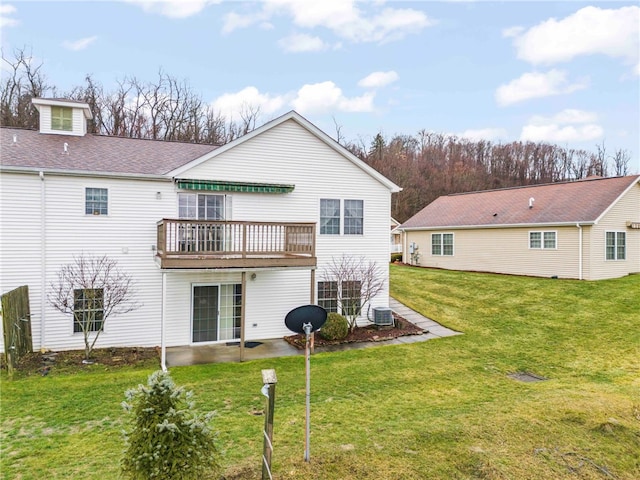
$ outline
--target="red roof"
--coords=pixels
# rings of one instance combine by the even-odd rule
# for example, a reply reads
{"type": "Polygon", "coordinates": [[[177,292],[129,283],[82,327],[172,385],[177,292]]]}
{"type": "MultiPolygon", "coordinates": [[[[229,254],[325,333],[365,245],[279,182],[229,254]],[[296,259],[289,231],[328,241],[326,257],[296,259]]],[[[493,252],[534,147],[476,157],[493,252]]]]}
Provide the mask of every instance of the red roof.
{"type": "Polygon", "coordinates": [[[618,197],[634,184],[640,182],[640,175],[607,178],[593,177],[577,181],[456,194],[441,196],[404,223],[399,227],[410,229],[454,227],[517,225],[583,223],[595,222],[618,197]]]}
{"type": "Polygon", "coordinates": [[[62,171],[67,170],[100,173],[163,175],[218,148],[214,145],[140,139],[88,134],[84,136],[45,134],[32,130],[2,127],[0,131],[1,166],[7,166],[62,171]],[[63,150],[66,142],[67,153],[63,150]]]}

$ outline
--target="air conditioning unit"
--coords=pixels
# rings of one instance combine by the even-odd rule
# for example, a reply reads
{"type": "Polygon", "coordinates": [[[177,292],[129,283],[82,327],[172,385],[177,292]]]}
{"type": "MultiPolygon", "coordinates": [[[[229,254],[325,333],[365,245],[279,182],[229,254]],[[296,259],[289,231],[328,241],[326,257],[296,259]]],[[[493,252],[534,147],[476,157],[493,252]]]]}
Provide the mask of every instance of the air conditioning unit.
{"type": "Polygon", "coordinates": [[[394,320],[391,308],[387,307],[373,307],[373,314],[374,324],[377,326],[394,326],[394,320]]]}

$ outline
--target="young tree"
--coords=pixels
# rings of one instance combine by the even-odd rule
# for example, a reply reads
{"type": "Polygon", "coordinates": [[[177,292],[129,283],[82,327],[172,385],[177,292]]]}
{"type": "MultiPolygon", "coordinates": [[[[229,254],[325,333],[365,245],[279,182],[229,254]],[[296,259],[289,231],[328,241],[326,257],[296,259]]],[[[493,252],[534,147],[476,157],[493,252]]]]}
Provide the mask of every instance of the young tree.
{"type": "Polygon", "coordinates": [[[213,478],[219,469],[217,461],[218,450],[215,444],[215,435],[208,426],[215,412],[211,412],[203,415],[196,412],[191,392],[185,392],[183,388],[176,386],[167,372],[157,371],[149,376],[147,386],[139,385],[136,389],[128,390],[125,394],[127,400],[122,404],[124,409],[134,415],[131,427],[125,434],[126,448],[122,462],[122,470],[127,478],[138,480],[156,479],[161,480],[179,480],[213,478]]]}
{"type": "Polygon", "coordinates": [[[96,257],[82,255],[73,258],[73,263],[62,266],[57,275],[57,279],[51,282],[48,297],[48,301],[56,310],[73,316],[74,326],[74,332],[82,332],[84,336],[86,361],[90,359],[92,351],[99,336],[103,331],[107,319],[113,315],[118,315],[130,312],[141,306],[133,300],[135,293],[131,277],[119,269],[116,261],[106,256],[96,257]]]}
{"type": "Polygon", "coordinates": [[[349,255],[344,255],[340,257],[333,257],[331,262],[325,269],[322,276],[323,281],[330,282],[335,282],[336,302],[338,309],[348,319],[349,329],[352,333],[356,326],[357,318],[362,314],[363,310],[377,294],[381,292],[385,286],[382,273],[376,262],[368,260],[364,257],[356,257],[349,255]]]}

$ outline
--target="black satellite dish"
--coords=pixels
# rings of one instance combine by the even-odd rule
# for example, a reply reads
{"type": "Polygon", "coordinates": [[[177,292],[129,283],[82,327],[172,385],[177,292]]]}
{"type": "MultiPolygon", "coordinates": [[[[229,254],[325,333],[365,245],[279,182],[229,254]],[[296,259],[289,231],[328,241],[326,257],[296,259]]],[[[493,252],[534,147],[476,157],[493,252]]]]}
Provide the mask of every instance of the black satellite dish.
{"type": "Polygon", "coordinates": [[[327,311],[322,307],[315,305],[306,305],[295,308],[288,313],[285,318],[285,324],[290,331],[301,334],[306,333],[304,329],[304,324],[311,324],[311,333],[321,328],[327,320],[327,311]]]}

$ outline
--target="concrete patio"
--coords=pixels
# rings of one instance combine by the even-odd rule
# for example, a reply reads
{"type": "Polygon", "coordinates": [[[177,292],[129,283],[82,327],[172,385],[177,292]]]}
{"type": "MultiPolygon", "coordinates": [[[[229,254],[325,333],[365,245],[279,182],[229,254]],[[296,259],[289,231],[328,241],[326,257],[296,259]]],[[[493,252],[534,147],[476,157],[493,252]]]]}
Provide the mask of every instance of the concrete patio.
{"type": "MultiPolygon", "coordinates": [[[[397,345],[414,343],[461,334],[445,327],[435,321],[416,312],[391,297],[389,305],[393,311],[410,322],[428,331],[420,335],[411,335],[385,341],[344,344],[324,347],[315,349],[316,353],[368,348],[386,345],[397,345]]],[[[219,344],[192,346],[168,347],[166,351],[166,362],[168,367],[215,363],[234,362],[240,362],[240,353],[239,342],[229,342],[229,344],[219,344]]],[[[260,343],[252,348],[244,347],[244,361],[287,356],[304,355],[304,350],[299,350],[280,338],[247,342],[246,344],[260,343]]]]}

